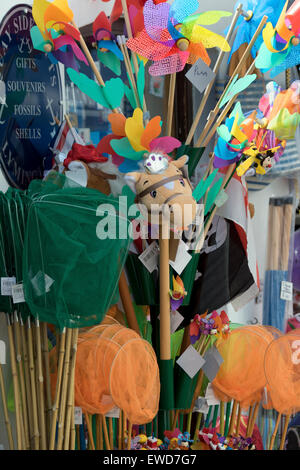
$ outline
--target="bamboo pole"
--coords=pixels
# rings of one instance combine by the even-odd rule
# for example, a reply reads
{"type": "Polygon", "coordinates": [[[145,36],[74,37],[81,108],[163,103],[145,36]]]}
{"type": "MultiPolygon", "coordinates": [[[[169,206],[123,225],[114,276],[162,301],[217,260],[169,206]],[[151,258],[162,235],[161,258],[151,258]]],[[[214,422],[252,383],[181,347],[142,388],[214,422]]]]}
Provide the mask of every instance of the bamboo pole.
{"type": "Polygon", "coordinates": [[[224,403],[222,400],[220,403],[220,432],[221,436],[224,436],[225,424],[225,422],[224,417],[225,419],[224,410],[224,403]]]}
{"type": "Polygon", "coordinates": [[[127,450],[131,450],[131,444],[132,428],[132,423],[133,422],[129,421],[128,433],[127,444],[127,450]]]}
{"type": "Polygon", "coordinates": [[[167,221],[164,221],[160,227],[159,241],[160,253],[159,278],[160,278],[160,358],[163,360],[171,360],[171,340],[170,309],[169,280],[169,226],[167,221]]]}
{"type": "Polygon", "coordinates": [[[286,415],[285,419],[285,423],[281,439],[280,446],[279,450],[283,450],[286,438],[287,431],[291,415],[286,415]]]}
{"type": "Polygon", "coordinates": [[[269,450],[273,450],[275,439],[278,431],[279,423],[280,425],[281,415],[282,417],[281,413],[278,413],[278,414],[274,429],[271,439],[269,447],[269,450]]]}
{"type": "Polygon", "coordinates": [[[78,330],[77,328],[72,331],[72,352],[70,365],[69,380],[67,392],[66,417],[65,421],[64,438],[64,450],[68,450],[70,445],[70,441],[71,425],[72,415],[74,415],[74,398],[75,376],[76,356],[77,350],[78,330]]]}
{"type": "Polygon", "coordinates": [[[59,355],[58,360],[57,375],[56,388],[55,397],[53,405],[53,409],[51,425],[50,433],[49,450],[54,450],[55,444],[55,440],[56,426],[59,406],[61,390],[62,379],[63,365],[65,352],[66,334],[66,329],[64,328],[61,334],[59,348],[59,355]]]}
{"type": "Polygon", "coordinates": [[[228,433],[229,436],[233,435],[235,421],[236,419],[236,413],[238,404],[239,403],[235,400],[234,399],[233,406],[231,414],[231,418],[228,433]]]}
{"type": "MultiPolygon", "coordinates": [[[[196,130],[209,96],[210,94],[218,72],[225,54],[225,51],[220,51],[218,58],[215,65],[213,69],[215,75],[214,79],[210,82],[206,88],[201,101],[200,105],[196,114],[190,130],[187,138],[185,144],[190,145],[196,130]]],[[[228,43],[232,36],[233,32],[242,10],[242,4],[239,4],[236,10],[228,31],[227,35],[225,39],[228,43]]]]}
{"type": "Polygon", "coordinates": [[[42,362],[41,333],[39,319],[37,318],[35,323],[35,327],[37,352],[37,363],[38,369],[37,373],[38,383],[38,390],[40,410],[39,411],[39,422],[41,438],[41,450],[47,450],[47,437],[46,433],[45,410],[44,387],[44,380],[42,362]]]}
{"type": "Polygon", "coordinates": [[[238,415],[237,419],[236,432],[235,434],[238,436],[239,436],[240,430],[241,415],[242,411],[241,403],[239,403],[238,406],[238,415]]]}
{"type": "Polygon", "coordinates": [[[259,409],[259,403],[258,401],[255,405],[253,412],[252,419],[251,418],[251,423],[249,431],[249,436],[245,436],[248,437],[252,437],[253,432],[257,417],[259,409]]]}
{"type": "Polygon", "coordinates": [[[127,417],[125,412],[123,410],[123,424],[122,443],[122,447],[124,451],[126,449],[125,440],[126,442],[127,425],[127,417]]]}
{"type": "Polygon", "coordinates": [[[49,356],[48,336],[47,333],[47,325],[46,321],[41,323],[42,343],[42,350],[44,369],[45,384],[46,398],[46,411],[47,433],[48,442],[49,440],[50,432],[50,428],[52,408],[51,385],[50,373],[49,356]]]}
{"type": "Polygon", "coordinates": [[[14,450],[14,446],[11,423],[9,417],[6,400],[6,395],[4,381],[2,366],[1,362],[0,365],[0,387],[2,399],[4,418],[5,424],[7,432],[9,447],[10,450],[14,450]]]}
{"type": "Polygon", "coordinates": [[[247,427],[246,432],[246,437],[248,437],[250,429],[252,416],[253,410],[253,405],[250,405],[248,415],[247,427]]]}
{"type": "Polygon", "coordinates": [[[70,368],[70,357],[71,347],[72,333],[72,329],[68,328],[66,334],[66,348],[64,358],[64,365],[62,383],[61,390],[61,394],[59,408],[58,427],[57,446],[57,450],[62,450],[62,446],[64,437],[64,433],[65,417],[67,397],[69,380],[70,368]]]}
{"type": "Polygon", "coordinates": [[[111,450],[111,448],[109,438],[107,426],[106,419],[104,415],[102,415],[102,424],[104,437],[105,447],[106,445],[106,450],[111,450]]]}
{"type": "Polygon", "coordinates": [[[120,409],[120,413],[118,421],[118,450],[122,450],[122,412],[120,409]]]}
{"type": "Polygon", "coordinates": [[[168,108],[167,119],[166,136],[171,136],[172,132],[173,117],[174,111],[174,101],[175,97],[176,81],[176,73],[172,73],[170,77],[169,89],[168,102],[168,108]]]}
{"type": "Polygon", "coordinates": [[[176,409],[173,421],[172,427],[172,431],[174,431],[176,427],[179,416],[179,411],[181,410],[176,409]]]}
{"type": "Polygon", "coordinates": [[[195,429],[194,438],[193,437],[194,442],[197,441],[197,440],[199,437],[200,426],[201,424],[202,413],[198,413],[196,423],[195,429]]]}
{"type": "Polygon", "coordinates": [[[34,437],[33,413],[33,409],[31,393],[31,387],[30,374],[28,354],[28,345],[26,339],[25,327],[21,315],[20,318],[20,330],[21,336],[22,350],[24,369],[25,384],[26,398],[26,404],[28,412],[29,435],[30,439],[30,445],[34,437]]]}
{"type": "Polygon", "coordinates": [[[34,363],[33,341],[32,328],[30,317],[28,317],[27,324],[28,353],[29,359],[30,380],[31,384],[31,391],[33,414],[33,421],[34,433],[33,437],[34,443],[34,450],[39,450],[39,441],[40,435],[38,417],[37,393],[36,388],[35,368],[34,363]]]}
{"type": "MultiPolygon", "coordinates": [[[[99,420],[99,449],[102,450],[103,450],[103,424],[102,420],[101,415],[97,415],[97,417],[99,420]]],[[[118,449],[121,450],[122,450],[122,446],[118,449]]],[[[121,437],[121,442],[122,440],[122,435],[121,437]]]]}
{"type": "Polygon", "coordinates": [[[24,429],[24,434],[23,436],[25,445],[25,449],[29,450],[30,448],[29,424],[28,417],[28,411],[27,406],[25,382],[22,355],[21,340],[20,325],[18,317],[17,312],[15,312],[13,325],[15,333],[16,345],[16,357],[19,375],[19,380],[21,396],[20,405],[24,429]]]}
{"type": "Polygon", "coordinates": [[[112,449],[114,448],[113,437],[114,437],[113,434],[113,421],[111,417],[110,416],[108,420],[109,422],[109,434],[110,448],[112,449]]]}
{"type": "MultiPolygon", "coordinates": [[[[127,2],[126,0],[121,0],[123,11],[126,28],[128,36],[128,38],[132,38],[133,37],[131,25],[128,11],[127,2]]],[[[138,64],[137,57],[135,52],[132,52],[133,63],[136,76],[138,75],[138,64]]]]}
{"type": "Polygon", "coordinates": [[[87,428],[89,440],[89,444],[90,444],[92,450],[95,450],[95,445],[93,435],[92,428],[90,420],[90,418],[89,414],[85,412],[84,415],[87,428]]]}
{"type": "Polygon", "coordinates": [[[121,275],[119,281],[119,290],[121,299],[125,312],[125,313],[129,328],[133,329],[135,331],[140,335],[140,332],[137,320],[130,293],[125,274],[124,270],[122,270],[121,275]]]}
{"type": "Polygon", "coordinates": [[[124,58],[124,61],[126,69],[130,82],[131,82],[133,91],[137,105],[142,109],[144,104],[140,102],[135,78],[132,70],[130,58],[128,53],[128,49],[126,45],[125,38],[122,37],[124,36],[118,36],[118,42],[122,53],[124,58]]]}

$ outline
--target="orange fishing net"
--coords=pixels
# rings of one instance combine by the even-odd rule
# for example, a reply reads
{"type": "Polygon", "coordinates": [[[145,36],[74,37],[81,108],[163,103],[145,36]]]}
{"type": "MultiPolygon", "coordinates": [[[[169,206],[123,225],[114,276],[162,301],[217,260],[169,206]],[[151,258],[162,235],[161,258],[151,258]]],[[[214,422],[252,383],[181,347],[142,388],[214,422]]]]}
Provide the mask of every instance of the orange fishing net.
{"type": "Polygon", "coordinates": [[[292,333],[280,337],[272,342],[266,351],[264,364],[265,368],[265,373],[268,385],[268,396],[270,404],[280,413],[285,414],[297,413],[300,409],[300,334],[292,333]]]}
{"type": "Polygon", "coordinates": [[[267,348],[277,333],[276,329],[256,325],[242,327],[232,331],[229,337],[225,340],[219,342],[218,349],[224,360],[212,384],[216,397],[225,402],[233,399],[241,403],[241,407],[245,408],[261,400],[263,390],[266,384],[266,380],[264,372],[264,357],[267,348]]]}
{"type": "Polygon", "coordinates": [[[135,424],[142,424],[151,422],[158,412],[160,389],[159,371],[155,354],[150,344],[144,340],[134,331],[116,323],[108,325],[100,325],[80,334],[78,344],[75,375],[75,404],[84,410],[94,414],[105,414],[115,406],[123,410],[131,422],[135,424]]]}

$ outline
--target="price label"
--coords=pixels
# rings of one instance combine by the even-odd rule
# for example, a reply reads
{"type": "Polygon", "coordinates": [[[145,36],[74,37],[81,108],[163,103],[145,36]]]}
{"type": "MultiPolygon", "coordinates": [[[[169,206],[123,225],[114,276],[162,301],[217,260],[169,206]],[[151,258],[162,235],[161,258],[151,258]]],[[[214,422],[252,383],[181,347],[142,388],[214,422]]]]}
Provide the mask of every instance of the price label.
{"type": "Polygon", "coordinates": [[[24,292],[23,287],[23,283],[21,284],[17,284],[12,287],[12,293],[13,303],[16,304],[20,303],[25,302],[24,292]]]}
{"type": "Polygon", "coordinates": [[[81,407],[74,407],[74,421],[75,425],[81,425],[83,423],[82,412],[82,411],[81,407]]]}
{"type": "Polygon", "coordinates": [[[281,286],[281,292],[280,297],[282,300],[291,301],[293,300],[293,283],[285,281],[282,281],[281,286]]]}
{"type": "Polygon", "coordinates": [[[14,277],[2,277],[1,280],[1,295],[4,296],[12,296],[12,288],[15,284],[16,286],[16,278],[14,277]]]}
{"type": "Polygon", "coordinates": [[[139,257],[139,259],[150,273],[151,273],[156,269],[158,265],[159,255],[159,248],[156,242],[152,242],[146,249],[139,257]]]}

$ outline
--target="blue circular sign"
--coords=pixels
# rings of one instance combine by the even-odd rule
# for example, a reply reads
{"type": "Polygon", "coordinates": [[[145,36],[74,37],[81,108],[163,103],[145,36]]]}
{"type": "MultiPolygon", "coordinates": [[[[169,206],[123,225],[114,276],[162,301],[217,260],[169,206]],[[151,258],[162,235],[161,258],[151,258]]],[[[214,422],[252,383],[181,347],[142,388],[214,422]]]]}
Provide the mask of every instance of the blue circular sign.
{"type": "Polygon", "coordinates": [[[6,97],[1,96],[1,91],[4,86],[0,88],[0,162],[1,168],[9,184],[20,189],[26,189],[32,179],[42,178],[45,170],[49,170],[52,165],[52,154],[49,146],[57,131],[57,122],[62,121],[62,89],[58,64],[52,64],[45,53],[34,50],[30,35],[30,30],[34,23],[30,6],[22,4],[11,9],[3,19],[0,28],[0,79],[5,83],[6,97]]]}

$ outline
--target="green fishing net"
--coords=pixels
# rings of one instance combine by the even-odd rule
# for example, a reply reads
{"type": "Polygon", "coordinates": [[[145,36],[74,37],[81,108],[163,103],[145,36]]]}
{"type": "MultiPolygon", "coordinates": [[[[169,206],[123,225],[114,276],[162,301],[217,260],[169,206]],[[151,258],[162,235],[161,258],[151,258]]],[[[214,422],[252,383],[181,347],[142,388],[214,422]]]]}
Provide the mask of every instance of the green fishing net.
{"type": "Polygon", "coordinates": [[[118,289],[118,280],[125,261],[131,240],[128,234],[130,221],[121,213],[118,200],[100,193],[96,190],[72,186],[55,176],[47,182],[36,182],[31,185],[28,192],[31,198],[31,203],[28,209],[23,258],[23,284],[26,301],[32,314],[41,320],[63,327],[74,328],[93,325],[101,322],[111,304],[116,302],[116,293],[118,289]],[[118,232],[120,225],[127,236],[121,239],[118,232]]]}

